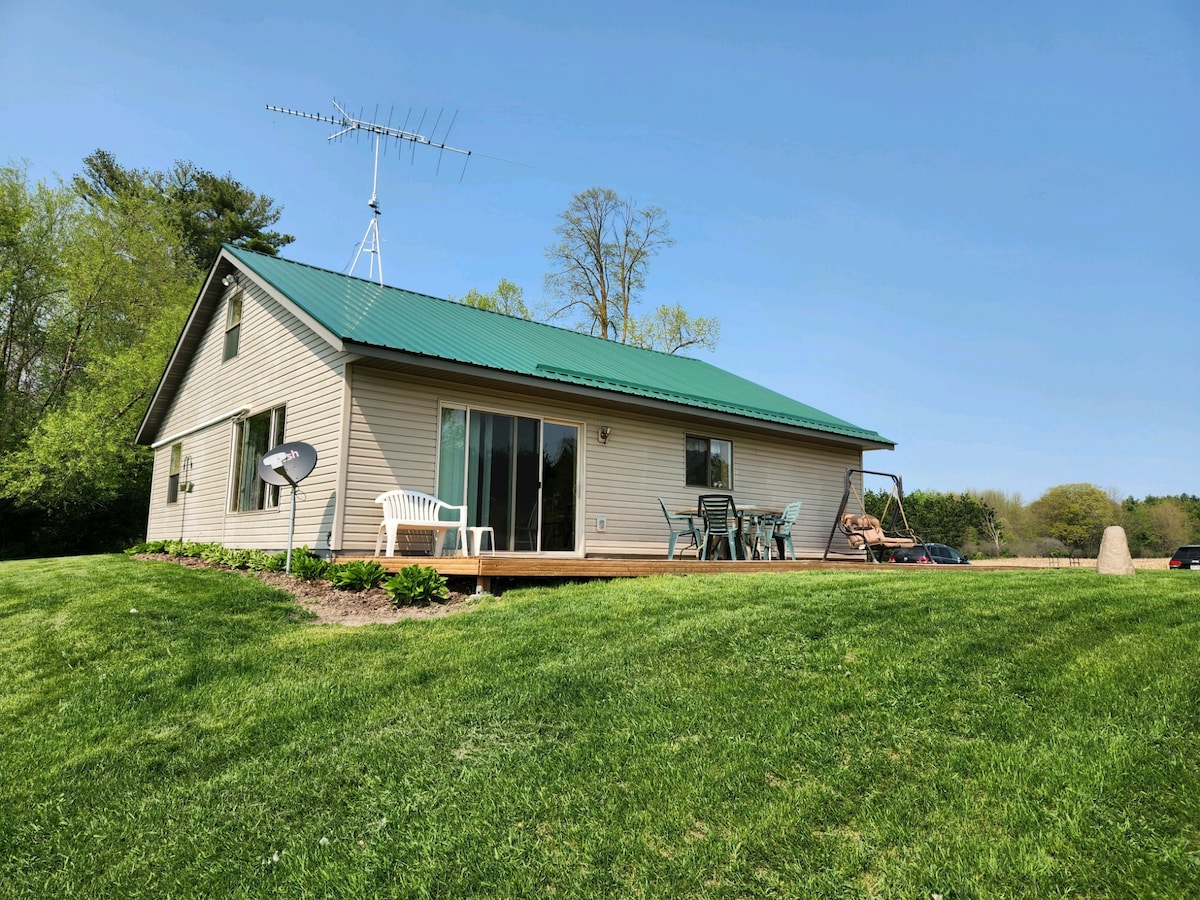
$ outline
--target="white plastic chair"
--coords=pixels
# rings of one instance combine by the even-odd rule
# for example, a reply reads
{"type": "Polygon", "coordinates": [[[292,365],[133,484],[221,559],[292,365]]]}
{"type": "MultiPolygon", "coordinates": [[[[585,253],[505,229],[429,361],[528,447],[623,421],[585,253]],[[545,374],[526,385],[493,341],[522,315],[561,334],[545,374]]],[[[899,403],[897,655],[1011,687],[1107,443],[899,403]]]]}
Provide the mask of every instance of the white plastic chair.
{"type": "Polygon", "coordinates": [[[468,554],[466,543],[466,527],[467,507],[450,505],[431,495],[416,491],[402,489],[385,492],[374,500],[383,507],[383,521],[379,527],[375,551],[378,557],[386,533],[386,556],[394,556],[397,530],[434,532],[432,555],[440,557],[446,532],[456,528],[456,546],[464,557],[468,554]],[[455,519],[442,519],[443,511],[450,511],[457,514],[455,519]]]}

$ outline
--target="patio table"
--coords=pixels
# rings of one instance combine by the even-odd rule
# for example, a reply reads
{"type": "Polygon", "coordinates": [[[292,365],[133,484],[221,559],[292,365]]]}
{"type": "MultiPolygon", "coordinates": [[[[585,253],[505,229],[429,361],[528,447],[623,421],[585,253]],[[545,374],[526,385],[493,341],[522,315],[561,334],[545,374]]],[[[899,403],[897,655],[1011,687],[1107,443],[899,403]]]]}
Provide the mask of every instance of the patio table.
{"type": "MultiPolygon", "coordinates": [[[[758,547],[758,542],[762,529],[763,518],[782,516],[783,510],[749,505],[737,508],[738,531],[739,539],[734,552],[736,559],[762,559],[758,547]],[[746,544],[747,537],[750,539],[750,551],[748,555],[746,544]]],[[[697,507],[684,510],[678,510],[677,514],[695,517],[699,515],[697,507]]]]}

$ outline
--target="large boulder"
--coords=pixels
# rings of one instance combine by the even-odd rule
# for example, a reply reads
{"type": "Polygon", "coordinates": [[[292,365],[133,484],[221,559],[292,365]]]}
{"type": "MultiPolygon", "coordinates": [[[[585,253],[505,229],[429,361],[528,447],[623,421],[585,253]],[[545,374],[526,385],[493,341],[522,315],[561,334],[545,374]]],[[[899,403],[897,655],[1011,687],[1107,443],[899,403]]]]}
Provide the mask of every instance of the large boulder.
{"type": "Polygon", "coordinates": [[[1097,561],[1097,570],[1098,574],[1121,575],[1132,575],[1135,571],[1129,550],[1126,533],[1121,526],[1109,526],[1104,531],[1097,561]]]}

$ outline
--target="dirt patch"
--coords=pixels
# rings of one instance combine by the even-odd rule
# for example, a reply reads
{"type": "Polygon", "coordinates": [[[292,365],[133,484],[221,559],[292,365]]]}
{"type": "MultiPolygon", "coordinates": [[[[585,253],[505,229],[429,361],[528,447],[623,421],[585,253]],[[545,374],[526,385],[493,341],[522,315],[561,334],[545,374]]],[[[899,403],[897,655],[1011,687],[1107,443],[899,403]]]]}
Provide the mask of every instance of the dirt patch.
{"type": "Polygon", "coordinates": [[[465,611],[473,607],[478,601],[477,595],[451,592],[445,601],[421,606],[394,606],[382,587],[360,592],[339,590],[326,581],[307,582],[286,573],[251,572],[208,563],[198,558],[172,556],[165,554],[140,554],[135,558],[171,562],[190,568],[214,568],[257,579],[292,595],[301,606],[315,615],[317,624],[337,624],[349,626],[372,624],[388,624],[407,620],[437,618],[465,611]]]}

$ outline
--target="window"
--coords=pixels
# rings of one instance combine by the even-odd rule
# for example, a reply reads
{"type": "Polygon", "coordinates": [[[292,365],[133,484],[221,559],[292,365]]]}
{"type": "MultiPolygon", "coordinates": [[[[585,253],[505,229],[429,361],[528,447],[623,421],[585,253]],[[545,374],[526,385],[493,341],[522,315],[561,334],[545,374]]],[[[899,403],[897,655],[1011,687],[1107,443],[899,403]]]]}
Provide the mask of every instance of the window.
{"type": "Polygon", "coordinates": [[[237,424],[234,460],[232,511],[241,512],[273,508],[279,506],[279,487],[267,484],[258,477],[257,468],[259,462],[268,450],[283,442],[285,419],[285,406],[280,406],[245,419],[237,424]]]}
{"type": "Polygon", "coordinates": [[[227,361],[237,356],[238,352],[240,329],[242,317],[243,295],[242,291],[238,291],[228,300],[224,344],[224,354],[223,359],[227,361]]]}
{"type": "Polygon", "coordinates": [[[729,441],[690,436],[686,437],[686,484],[690,486],[707,487],[727,490],[732,489],[732,445],[729,441]]]}
{"type": "Polygon", "coordinates": [[[177,503],[179,490],[182,465],[182,444],[173,444],[170,453],[170,463],[167,487],[167,504],[177,503]]]}

